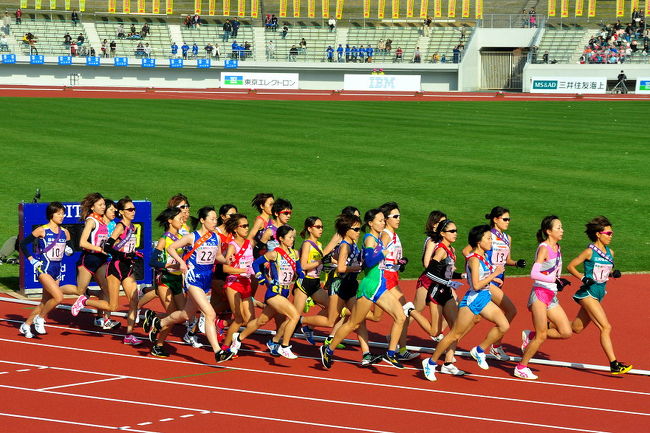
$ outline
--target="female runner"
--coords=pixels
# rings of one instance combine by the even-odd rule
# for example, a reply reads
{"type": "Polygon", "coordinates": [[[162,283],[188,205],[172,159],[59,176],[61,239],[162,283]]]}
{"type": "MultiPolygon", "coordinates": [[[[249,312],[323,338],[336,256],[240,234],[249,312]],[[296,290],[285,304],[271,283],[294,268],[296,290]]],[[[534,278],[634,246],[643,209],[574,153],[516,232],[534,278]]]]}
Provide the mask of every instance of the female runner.
{"type": "MultiPolygon", "coordinates": [[[[452,329],[458,314],[458,305],[453,292],[463,284],[450,280],[460,278],[462,274],[455,272],[456,252],[452,245],[457,240],[457,228],[455,223],[448,218],[439,223],[436,230],[433,234],[432,241],[437,244],[427,268],[431,273],[434,279],[430,285],[430,309],[437,311],[431,313],[431,317],[443,317],[452,329]]],[[[445,357],[445,361],[441,369],[441,373],[456,375],[464,375],[465,373],[457,368],[453,363],[455,359],[454,354],[457,342],[453,342],[448,348],[445,357]]],[[[414,314],[416,311],[407,311],[411,315],[426,332],[430,330],[431,324],[421,315],[414,314]]]]}
{"type": "Polygon", "coordinates": [[[533,380],[539,378],[528,368],[528,363],[547,338],[558,339],[566,339],[572,336],[571,325],[557,297],[557,293],[570,283],[566,279],[560,278],[562,266],[562,257],[559,242],[563,236],[563,225],[557,216],[553,215],[544,218],[541,223],[541,227],[537,234],[539,245],[536,254],[535,262],[531,271],[531,277],[534,281],[528,303],[528,307],[531,312],[535,331],[526,330],[522,331],[522,361],[514,368],[514,375],[519,378],[533,380]],[[549,322],[555,327],[548,327],[549,322]]]}
{"type": "MultiPolygon", "coordinates": [[[[487,224],[471,228],[468,237],[468,242],[473,249],[467,257],[466,271],[469,288],[459,305],[458,314],[452,329],[438,344],[432,357],[422,361],[425,378],[431,381],[435,381],[437,361],[449,348],[472,329],[475,323],[476,316],[480,316],[495,324],[481,344],[472,348],[470,354],[482,369],[487,370],[489,366],[486,361],[485,350],[495,341],[503,336],[509,330],[509,324],[503,313],[491,300],[491,295],[488,287],[491,281],[497,280],[497,276],[503,272],[503,266],[492,267],[485,257],[485,251],[491,249],[492,243],[490,228],[487,224]]],[[[440,223],[439,228],[443,229],[440,223]]]]}
{"type": "Polygon", "coordinates": [[[401,305],[394,296],[386,293],[386,282],[380,265],[385,258],[386,250],[379,237],[386,226],[384,215],[379,209],[370,209],[364,216],[365,225],[369,231],[364,235],[363,244],[364,277],[359,286],[357,293],[357,300],[352,310],[350,319],[340,327],[333,339],[328,345],[324,345],[320,347],[322,365],[327,369],[331,368],[333,349],[365,319],[372,305],[375,304],[392,316],[394,321],[391,331],[391,337],[387,353],[384,357],[385,361],[397,368],[404,368],[397,358],[395,350],[406,317],[401,305]]]}
{"type": "Polygon", "coordinates": [[[221,253],[218,234],[214,233],[217,223],[217,215],[214,208],[207,206],[199,209],[198,216],[199,228],[194,232],[184,236],[167,247],[167,252],[179,265],[181,272],[185,275],[184,284],[184,290],[186,294],[186,301],[183,309],[174,312],[161,320],[148,310],[142,327],[149,333],[149,339],[154,345],[151,350],[152,356],[165,357],[169,356],[168,352],[164,349],[163,344],[173,325],[194,318],[198,309],[204,314],[206,321],[206,335],[215,355],[215,360],[220,361],[220,349],[216,333],[215,323],[216,315],[206,296],[210,290],[215,261],[224,264],[226,260],[221,253]],[[191,249],[181,257],[176,251],[185,247],[191,249]]]}
{"type": "Polygon", "coordinates": [[[572,298],[582,306],[572,324],[572,331],[577,334],[592,322],[597,326],[600,332],[600,340],[601,346],[610,363],[610,370],[612,374],[623,374],[632,369],[632,365],[627,365],[618,361],[615,355],[611,338],[612,327],[601,303],[606,293],[605,287],[609,277],[617,278],[621,276],[620,271],[614,269],[614,251],[609,247],[613,234],[612,225],[606,217],[600,216],[593,219],[587,223],[585,232],[592,243],[577,257],[572,260],[567,267],[568,271],[574,276],[582,281],[582,285],[572,298]],[[584,273],[580,273],[577,269],[582,263],[584,267],[584,273]]]}
{"type": "Polygon", "coordinates": [[[177,208],[181,210],[183,221],[183,225],[179,232],[180,236],[184,236],[192,232],[188,223],[190,219],[190,204],[187,197],[183,193],[179,193],[169,198],[167,205],[168,208],[177,208]]]}
{"type": "Polygon", "coordinates": [[[241,346],[241,341],[265,324],[273,317],[280,314],[287,318],[278,329],[275,338],[282,338],[281,343],[275,342],[266,342],[272,354],[276,352],[287,359],[294,359],[298,357],[291,351],[290,340],[300,316],[295,307],[288,299],[292,283],[297,278],[304,278],[304,274],[301,268],[297,253],[293,246],[295,239],[295,231],[291,226],[283,225],[277,231],[278,247],[255,260],[252,265],[258,282],[266,284],[265,307],[259,317],[254,321],[249,322],[246,328],[241,334],[235,332],[230,348],[231,353],[236,354],[241,346]],[[266,263],[270,264],[268,272],[263,268],[266,263]]]}
{"type": "Polygon", "coordinates": [[[274,194],[270,193],[259,193],[252,199],[251,204],[259,213],[255,220],[253,227],[249,231],[248,239],[252,240],[256,239],[255,256],[256,258],[265,253],[265,245],[262,245],[260,241],[262,236],[271,223],[272,209],[275,202],[274,194]]]}
{"type": "Polygon", "coordinates": [[[233,351],[228,351],[234,335],[242,326],[247,326],[254,314],[254,304],[252,296],[252,290],[251,279],[254,274],[252,266],[254,260],[253,255],[253,240],[248,240],[249,224],[246,216],[241,214],[232,214],[225,224],[225,231],[232,239],[228,245],[226,255],[227,264],[223,264],[223,269],[226,274],[225,289],[227,298],[234,317],[222,346],[223,360],[227,360],[233,351]]]}
{"type": "MultiPolygon", "coordinates": [[[[107,231],[107,236],[110,236],[115,228],[116,224],[117,209],[115,202],[107,198],[104,198],[105,204],[104,222],[106,223],[107,231]]],[[[97,311],[98,315],[94,321],[94,325],[106,330],[115,329],[120,328],[121,324],[119,321],[110,319],[110,313],[105,311],[97,311]]],[[[105,289],[105,287],[100,287],[100,291],[99,298],[103,300],[108,300],[108,293],[105,289]]],[[[109,255],[108,262],[111,259],[109,255]]]]}
{"type": "Polygon", "coordinates": [[[72,307],[72,314],[76,316],[81,308],[88,305],[97,309],[112,312],[117,311],[120,285],[122,286],[129,301],[129,309],[127,317],[127,330],[123,343],[131,345],[139,345],[143,341],[132,335],[138,303],[137,286],[133,271],[136,260],[141,259],[143,255],[136,251],[136,228],[133,224],[136,208],[130,197],[126,196],[117,202],[118,217],[122,219],[117,224],[113,232],[104,245],[104,251],[111,255],[112,259],[109,263],[107,270],[107,277],[109,300],[85,300],[80,297],[72,307]]]}
{"type": "Polygon", "coordinates": [[[27,338],[34,338],[31,329],[32,323],[37,334],[46,334],[45,326],[45,320],[51,310],[61,303],[64,293],[76,293],[76,287],[72,285],[60,286],[60,271],[63,255],[71,255],[73,251],[68,230],[61,227],[65,214],[65,208],[61,202],[51,202],[46,209],[46,217],[49,223],[39,227],[20,242],[21,250],[38,274],[38,279],[43,289],[41,302],[31,313],[25,322],[20,325],[20,333],[27,338]],[[36,248],[33,248],[36,240],[36,248]]]}

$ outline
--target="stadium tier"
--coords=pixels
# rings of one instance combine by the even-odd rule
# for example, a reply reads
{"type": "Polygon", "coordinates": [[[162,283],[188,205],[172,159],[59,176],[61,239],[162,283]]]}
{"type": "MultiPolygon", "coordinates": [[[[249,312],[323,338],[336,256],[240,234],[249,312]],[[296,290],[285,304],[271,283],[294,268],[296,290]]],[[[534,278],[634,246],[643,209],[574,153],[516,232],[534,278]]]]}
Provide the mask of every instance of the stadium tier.
{"type": "Polygon", "coordinates": [[[546,29],[539,46],[537,62],[544,62],[543,56],[548,53],[548,63],[552,62],[561,63],[573,63],[577,62],[589,37],[589,32],[583,29],[546,29]]]}
{"type": "Polygon", "coordinates": [[[70,34],[71,41],[77,43],[79,36],[83,37],[84,42],[76,47],[77,52],[85,52],[85,50],[90,44],[90,42],[84,28],[81,24],[75,25],[71,21],[51,20],[41,20],[37,21],[25,20],[20,26],[14,26],[12,32],[18,48],[16,53],[26,55],[32,54],[49,55],[70,55],[71,51],[71,43],[66,43],[65,38],[66,33],[70,34]],[[31,44],[27,42],[26,34],[31,33],[34,37],[34,42],[31,44]]]}
{"type": "MultiPolygon", "coordinates": [[[[195,43],[199,46],[199,57],[203,58],[208,56],[205,47],[209,44],[219,49],[220,54],[220,58],[236,57],[241,60],[254,55],[255,39],[253,28],[250,26],[240,26],[236,36],[225,37],[222,25],[218,24],[203,24],[197,27],[188,27],[183,24],[180,28],[182,40],[171,39],[179,46],[185,43],[191,46],[195,43]],[[232,44],[242,45],[249,44],[250,48],[246,56],[238,54],[238,50],[234,50],[234,56],[232,44]]],[[[215,56],[216,52],[214,48],[212,56],[215,56]]],[[[169,46],[165,52],[169,54],[169,46]]]]}
{"type": "MultiPolygon", "coordinates": [[[[113,40],[116,45],[114,54],[110,54],[110,46],[108,47],[109,57],[120,56],[135,57],[143,56],[142,50],[138,51],[138,46],[140,43],[143,48],[147,43],[151,51],[147,57],[160,58],[165,58],[169,57],[169,48],[171,44],[169,29],[166,23],[147,23],[150,29],[148,34],[142,37],[142,28],[144,24],[144,20],[140,21],[115,22],[101,21],[95,24],[100,43],[103,44],[105,40],[109,45],[113,40]],[[117,35],[121,33],[122,37],[117,35]]],[[[95,49],[97,53],[101,53],[102,49],[101,45],[95,49]]]]}

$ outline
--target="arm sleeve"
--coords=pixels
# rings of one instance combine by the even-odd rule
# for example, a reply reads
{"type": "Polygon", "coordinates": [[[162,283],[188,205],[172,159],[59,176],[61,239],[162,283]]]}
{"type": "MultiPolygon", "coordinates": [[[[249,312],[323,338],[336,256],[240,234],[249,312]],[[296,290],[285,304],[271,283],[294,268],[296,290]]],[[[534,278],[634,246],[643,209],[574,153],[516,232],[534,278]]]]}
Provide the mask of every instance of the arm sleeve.
{"type": "Polygon", "coordinates": [[[300,261],[296,261],[296,271],[297,277],[298,279],[302,279],[305,278],[305,274],[300,263],[300,261]]]}
{"type": "Polygon", "coordinates": [[[442,284],[449,287],[449,280],[445,279],[444,276],[445,264],[438,261],[432,259],[429,264],[426,270],[426,275],[431,279],[437,283],[442,284]]]}
{"type": "Polygon", "coordinates": [[[370,268],[375,266],[380,263],[384,256],[381,251],[375,252],[375,249],[371,248],[363,248],[363,254],[364,264],[370,268]]]}
{"type": "Polygon", "coordinates": [[[255,273],[255,276],[258,281],[259,282],[263,284],[267,281],[267,279],[263,271],[263,267],[265,263],[268,263],[268,261],[265,256],[266,255],[262,255],[255,260],[252,265],[253,269],[255,273]]]}
{"type": "Polygon", "coordinates": [[[555,282],[555,277],[551,275],[543,274],[541,271],[541,263],[535,263],[532,268],[531,273],[530,275],[532,279],[541,281],[549,283],[551,283],[555,282]]]}
{"type": "Polygon", "coordinates": [[[115,249],[114,246],[116,239],[109,237],[105,243],[104,242],[103,250],[110,255],[115,258],[119,258],[119,259],[123,260],[127,259],[126,254],[122,252],[115,249]]]}
{"type": "Polygon", "coordinates": [[[151,257],[149,264],[151,267],[164,270],[166,265],[166,261],[164,261],[164,257],[163,251],[161,251],[156,248],[153,249],[151,257]]]}
{"type": "Polygon", "coordinates": [[[36,239],[31,232],[20,242],[20,248],[23,254],[26,258],[32,256],[33,256],[33,252],[34,242],[36,239]]]}
{"type": "Polygon", "coordinates": [[[70,239],[66,241],[66,247],[68,247],[74,250],[74,244],[72,240],[70,239]]]}

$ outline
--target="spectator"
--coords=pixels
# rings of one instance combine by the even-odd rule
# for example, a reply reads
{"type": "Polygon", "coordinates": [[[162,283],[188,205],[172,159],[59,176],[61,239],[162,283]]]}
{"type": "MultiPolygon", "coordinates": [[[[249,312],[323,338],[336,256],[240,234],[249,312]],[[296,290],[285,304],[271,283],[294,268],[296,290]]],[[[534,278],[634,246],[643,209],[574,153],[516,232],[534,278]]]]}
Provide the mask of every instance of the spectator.
{"type": "Polygon", "coordinates": [[[638,11],[637,8],[634,8],[632,12],[632,22],[638,24],[641,20],[642,16],[641,12],[638,11]]]}
{"type": "Polygon", "coordinates": [[[178,46],[174,41],[171,46],[171,56],[172,58],[176,58],[178,54],[178,46]]]}
{"type": "Polygon", "coordinates": [[[330,17],[328,21],[329,30],[330,32],[334,32],[336,27],[336,21],[334,17],[330,17]]]}
{"type": "Polygon", "coordinates": [[[85,38],[83,34],[81,33],[80,33],[77,38],[77,45],[80,46],[84,44],[85,42],[85,38]]]}
{"type": "Polygon", "coordinates": [[[548,64],[549,62],[549,53],[550,52],[546,51],[545,52],[542,59],[544,64],[548,64]]]}
{"type": "Polygon", "coordinates": [[[238,31],[240,27],[241,23],[238,20],[236,16],[232,21],[231,23],[232,27],[232,37],[235,38],[238,36],[238,31]]]}
{"type": "Polygon", "coordinates": [[[307,43],[305,39],[303,37],[299,43],[299,53],[303,54],[307,52],[307,43]]]}
{"type": "Polygon", "coordinates": [[[346,44],[345,50],[345,61],[346,63],[350,61],[351,55],[351,49],[349,45],[350,44],[346,44]]]}
{"type": "Polygon", "coordinates": [[[387,39],[386,42],[386,46],[385,50],[389,55],[392,49],[392,41],[391,39],[387,39]]]}
{"type": "Polygon", "coordinates": [[[117,44],[116,43],[114,40],[112,40],[109,45],[110,51],[110,57],[115,57],[117,44]]]}
{"type": "Polygon", "coordinates": [[[266,30],[270,29],[270,28],[272,24],[271,18],[271,14],[266,14],[264,23],[265,29],[266,30]]]}
{"type": "Polygon", "coordinates": [[[183,23],[187,29],[191,29],[192,27],[192,18],[190,15],[186,15],[186,16],[183,21],[183,23]]]}
{"type": "Polygon", "coordinates": [[[148,58],[150,58],[152,55],[152,49],[148,43],[145,43],[144,50],[144,56],[148,58]]]}
{"type": "Polygon", "coordinates": [[[431,33],[431,27],[432,21],[431,17],[427,17],[423,22],[423,26],[422,35],[426,37],[430,37],[431,33]]]}
{"type": "Polygon", "coordinates": [[[72,37],[70,36],[69,32],[66,32],[65,36],[64,34],[64,45],[68,46],[69,45],[70,45],[72,41],[72,37]]]}
{"type": "Polygon", "coordinates": [[[528,28],[530,25],[530,21],[528,11],[527,13],[526,9],[523,9],[521,13],[521,16],[522,28],[528,28]]]}
{"type": "Polygon", "coordinates": [[[269,60],[274,59],[275,55],[275,45],[273,41],[271,39],[267,44],[266,48],[266,52],[267,60],[269,60]]]}
{"type": "Polygon", "coordinates": [[[351,50],[351,62],[352,62],[356,63],[357,61],[359,51],[356,46],[353,45],[352,49],[351,50]]]}
{"type": "Polygon", "coordinates": [[[214,48],[211,43],[208,43],[204,48],[204,49],[206,53],[206,58],[211,58],[214,48]]]}
{"type": "Polygon", "coordinates": [[[0,51],[9,51],[8,42],[7,38],[5,34],[1,34],[3,35],[0,35],[0,51]]]}
{"type": "Polygon", "coordinates": [[[69,48],[70,50],[70,54],[72,57],[76,57],[77,53],[77,46],[76,42],[73,41],[70,46],[69,48]]]}
{"type": "Polygon", "coordinates": [[[71,20],[74,26],[76,27],[79,22],[79,16],[75,9],[73,9],[71,15],[71,20]]]}
{"type": "Polygon", "coordinates": [[[150,34],[150,27],[148,23],[145,23],[142,27],[140,34],[142,38],[144,38],[150,34]]]}
{"type": "Polygon", "coordinates": [[[101,44],[100,50],[102,54],[102,57],[105,58],[109,57],[108,52],[108,44],[107,39],[104,39],[101,44]]]}
{"type": "Polygon", "coordinates": [[[30,54],[33,54],[38,55],[38,51],[35,45],[37,43],[37,39],[31,32],[27,32],[24,36],[23,39],[23,43],[27,44],[29,46],[30,50],[30,54]]]}
{"type": "Polygon", "coordinates": [[[244,44],[244,57],[248,57],[252,55],[252,51],[251,48],[252,48],[251,44],[247,41],[245,41],[244,44]]]}
{"type": "Polygon", "coordinates": [[[214,56],[216,60],[219,60],[221,55],[220,47],[218,43],[215,43],[214,48],[214,56]]]}
{"type": "Polygon", "coordinates": [[[192,48],[192,56],[193,58],[197,58],[198,57],[199,49],[198,45],[194,42],[192,48]]]}
{"type": "Polygon", "coordinates": [[[288,60],[291,62],[295,62],[297,57],[298,51],[297,47],[294,45],[293,44],[289,51],[288,60]]]}
{"type": "Polygon", "coordinates": [[[530,27],[533,28],[537,28],[536,13],[535,7],[532,7],[529,12],[530,17],[529,19],[530,27]]]}
{"type": "Polygon", "coordinates": [[[231,25],[230,20],[227,19],[223,25],[222,30],[223,30],[222,41],[224,42],[228,42],[233,28],[232,27],[232,23],[231,25]]]}
{"type": "Polygon", "coordinates": [[[10,35],[11,19],[8,12],[5,12],[2,22],[2,27],[3,33],[6,35],[10,35]]]}
{"type": "Polygon", "coordinates": [[[197,29],[200,28],[201,23],[201,19],[199,15],[195,13],[195,14],[192,18],[192,27],[197,29]]]}
{"type": "Polygon", "coordinates": [[[15,24],[17,25],[21,25],[22,21],[22,12],[21,8],[18,8],[15,13],[15,24]]]}
{"type": "Polygon", "coordinates": [[[366,62],[371,64],[374,52],[374,51],[370,44],[368,44],[366,48],[366,62]]]}
{"type": "Polygon", "coordinates": [[[364,47],[362,46],[364,45],[360,45],[360,46],[358,49],[357,56],[358,54],[358,60],[360,63],[364,63],[365,62],[365,58],[366,52],[364,47]]]}
{"type": "Polygon", "coordinates": [[[378,53],[381,53],[385,52],[385,48],[386,46],[385,41],[386,40],[380,39],[377,45],[377,49],[378,53]]]}
{"type": "Polygon", "coordinates": [[[131,36],[136,34],[136,28],[134,24],[132,23],[130,27],[130,31],[129,35],[131,36]]]}
{"type": "Polygon", "coordinates": [[[281,34],[281,38],[285,40],[289,29],[286,24],[283,27],[281,34]]]}
{"type": "Polygon", "coordinates": [[[119,24],[117,31],[116,37],[119,39],[123,39],[125,37],[125,33],[123,24],[119,24]]]}
{"type": "Polygon", "coordinates": [[[188,59],[188,52],[190,48],[188,44],[184,42],[182,46],[181,45],[182,57],[184,59],[188,59]]]}
{"type": "Polygon", "coordinates": [[[140,58],[144,56],[144,46],[141,41],[137,45],[134,53],[136,58],[140,58]]]}
{"type": "Polygon", "coordinates": [[[434,63],[438,63],[440,60],[440,56],[438,52],[436,52],[432,55],[431,62],[434,63]]]}
{"type": "Polygon", "coordinates": [[[96,56],[96,52],[94,48],[91,46],[89,51],[89,55],[90,57],[94,57],[96,56]]]}
{"type": "Polygon", "coordinates": [[[394,63],[395,62],[402,62],[403,60],[403,51],[401,47],[398,47],[395,53],[394,63]]]}
{"type": "Polygon", "coordinates": [[[459,48],[459,46],[455,46],[452,51],[453,53],[453,63],[456,64],[460,63],[461,52],[459,48]]]}
{"type": "Polygon", "coordinates": [[[273,14],[271,18],[271,27],[272,31],[277,31],[278,25],[278,18],[273,14]]]}
{"type": "Polygon", "coordinates": [[[337,62],[343,62],[344,48],[343,50],[342,44],[339,44],[336,50],[337,54],[337,62]]]}
{"type": "Polygon", "coordinates": [[[415,51],[414,51],[412,63],[421,63],[421,53],[419,47],[416,47],[415,51]]]}
{"type": "Polygon", "coordinates": [[[330,46],[327,47],[326,52],[326,57],[328,62],[333,62],[334,53],[334,49],[330,46]]]}

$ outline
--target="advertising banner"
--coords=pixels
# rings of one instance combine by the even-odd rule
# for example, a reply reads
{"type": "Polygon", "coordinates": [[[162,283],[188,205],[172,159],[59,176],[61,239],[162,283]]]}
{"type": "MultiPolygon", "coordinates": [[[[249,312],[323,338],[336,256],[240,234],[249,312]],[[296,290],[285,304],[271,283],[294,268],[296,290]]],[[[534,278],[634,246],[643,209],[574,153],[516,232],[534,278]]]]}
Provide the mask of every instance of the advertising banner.
{"type": "Polygon", "coordinates": [[[421,90],[421,75],[385,75],[353,74],[344,74],[344,90],[365,91],[411,91],[413,92],[421,90]]]}
{"type": "Polygon", "coordinates": [[[531,93],[559,93],[602,94],[606,93],[607,81],[606,77],[532,77],[531,93]]]}
{"type": "Polygon", "coordinates": [[[641,78],[641,77],[637,79],[637,83],[635,93],[640,94],[650,94],[650,77],[645,77],[641,78]]]}
{"type": "Polygon", "coordinates": [[[299,74],[290,73],[286,74],[278,73],[255,73],[233,72],[221,72],[221,88],[265,89],[299,89],[299,74]]]}

